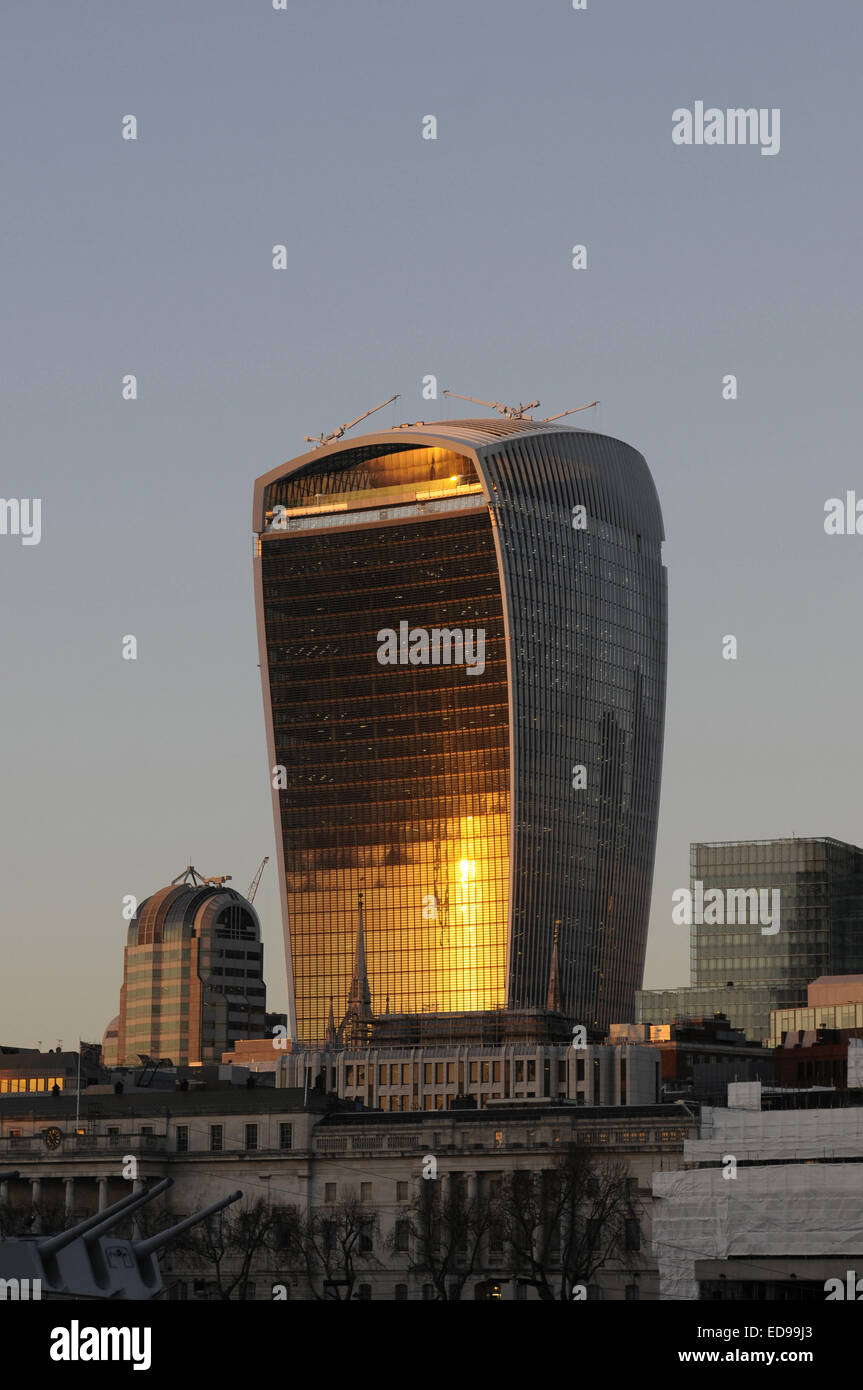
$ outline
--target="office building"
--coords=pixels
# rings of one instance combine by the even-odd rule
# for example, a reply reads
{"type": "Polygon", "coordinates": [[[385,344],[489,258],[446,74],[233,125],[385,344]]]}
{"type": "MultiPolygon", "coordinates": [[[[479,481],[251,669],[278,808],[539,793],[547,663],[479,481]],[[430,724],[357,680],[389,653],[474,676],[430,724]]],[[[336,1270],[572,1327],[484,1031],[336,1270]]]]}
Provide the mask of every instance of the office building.
{"type": "Polygon", "coordinates": [[[748,1042],[741,1030],[731,1028],[727,1019],[721,1013],[709,1018],[682,1019],[674,1023],[655,1025],[620,1025],[612,1027],[610,1036],[613,1043],[627,1038],[633,1043],[639,1042],[658,1053],[661,1059],[661,1075],[664,1094],[681,1094],[684,1090],[695,1099],[725,1095],[729,1083],[753,1080],[773,1081],[773,1056],[763,1045],[748,1042]]]}
{"type": "Polygon", "coordinates": [[[375,1047],[363,1050],[296,1050],[285,1054],[265,1044],[243,1043],[225,1056],[224,1061],[274,1075],[277,1087],[303,1087],[390,1112],[446,1110],[470,1107],[483,1108],[503,1102],[562,1101],[605,1106],[659,1103],[660,1097],[660,1052],[651,1046],[555,1045],[522,1043],[497,1046],[435,1044],[409,1048],[375,1047]]]}
{"type": "Polygon", "coordinates": [[[774,1048],[781,1047],[786,1033],[811,1032],[824,1028],[843,1031],[847,1035],[863,1035],[863,975],[820,976],[808,986],[806,1004],[789,1009],[778,1009],[771,1012],[769,1044],[774,1048]]]}
{"type": "Polygon", "coordinates": [[[104,1079],[105,1074],[96,1048],[83,1047],[81,1055],[76,1052],[49,1049],[45,1052],[35,1049],[2,1045],[0,1049],[0,1095],[27,1094],[32,1097],[43,1097],[70,1089],[75,1090],[79,1083],[83,1087],[104,1079]]]}
{"type": "Polygon", "coordinates": [[[632,1015],[634,991],[641,985],[655,844],[665,703],[666,601],[662,519],[653,483],[642,455],[618,440],[564,426],[517,418],[418,423],[351,439],[337,438],[259,477],[254,496],[255,581],[259,644],[288,965],[292,1037],[319,1046],[357,983],[360,932],[369,992],[351,996],[352,1031],[370,1033],[373,1016],[544,1009],[554,992],[566,1017],[594,1028],[632,1015]]]}
{"type": "Polygon", "coordinates": [[[599,1210],[604,1192],[582,1191],[578,1210],[602,1230],[604,1253],[587,1279],[587,1298],[627,1301],[656,1298],[658,1281],[651,1239],[651,1179],[656,1170],[671,1171],[681,1165],[685,1138],[696,1132],[696,1120],[679,1106],[633,1104],[614,1108],[534,1103],[405,1115],[369,1112],[304,1091],[215,1086],[198,1092],[82,1096],[78,1115],[74,1095],[48,1096],[36,1110],[27,1097],[0,1097],[0,1213],[6,1230],[49,1233],[104,1208],[131,1191],[122,1174],[126,1155],[135,1156],[140,1187],[171,1176],[175,1184],[146,1213],[157,1231],[239,1188],[244,1197],[227,1219],[246,1217],[246,1232],[259,1233],[244,1269],[243,1232],[214,1255],[205,1249],[170,1250],[159,1263],[171,1299],[220,1299],[230,1287],[233,1299],[351,1299],[395,1301],[439,1299],[445,1283],[447,1298],[537,1299],[536,1276],[543,1268],[559,1284],[562,1250],[553,1233],[563,1224],[539,1212],[534,1259],[521,1257],[508,1240],[507,1222],[496,1215],[511,1179],[532,1180],[539,1200],[551,1172],[575,1152],[592,1159],[599,1186],[622,1168],[615,1211],[599,1210]],[[439,1223],[439,1248],[430,1256],[420,1237],[420,1198],[433,1192],[436,1201],[448,1203],[460,1193],[467,1213],[463,1224],[439,1223]],[[316,1236],[315,1249],[300,1259],[279,1240],[291,1213],[316,1236]],[[608,1250],[609,1220],[613,1220],[622,1238],[608,1250]],[[422,1176],[430,1154],[438,1166],[433,1182],[422,1176]],[[340,1246],[339,1232],[351,1233],[340,1246]]]}
{"type": "Polygon", "coordinates": [[[263,951],[259,920],[252,904],[226,885],[224,876],[206,879],[190,866],[181,876],[140,903],[128,929],[119,1017],[106,1028],[104,1061],[107,1066],[137,1065],[143,1056],[192,1066],[218,1060],[239,1039],[266,1035],[266,991],[263,978],[263,951]]]}
{"type": "Polygon", "coordinates": [[[849,974],[863,971],[863,850],[831,838],[795,838],[691,845],[691,902],[696,905],[690,931],[692,985],[675,990],[639,991],[635,1016],[642,1023],[667,1023],[681,1017],[722,1013],[753,1042],[768,1038],[771,1012],[804,1005],[808,984],[821,974],[849,974]]]}

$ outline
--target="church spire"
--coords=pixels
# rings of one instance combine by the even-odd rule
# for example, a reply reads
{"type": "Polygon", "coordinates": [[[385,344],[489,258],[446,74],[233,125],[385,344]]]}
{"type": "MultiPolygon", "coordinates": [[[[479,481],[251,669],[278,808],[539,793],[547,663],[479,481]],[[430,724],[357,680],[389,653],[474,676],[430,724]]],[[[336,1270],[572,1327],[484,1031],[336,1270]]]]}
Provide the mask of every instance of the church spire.
{"type": "Polygon", "coordinates": [[[335,1024],[333,1005],[333,999],[330,995],[329,1015],[327,1028],[325,1036],[325,1046],[327,1050],[333,1050],[337,1048],[338,1044],[338,1037],[335,1024]]]}
{"type": "Polygon", "coordinates": [[[366,1045],[370,1039],[370,1025],[374,1017],[371,1005],[371,993],[368,978],[365,953],[364,932],[363,895],[361,890],[358,894],[358,918],[353,975],[347,1001],[347,1008],[343,1026],[347,1031],[346,1040],[353,1045],[366,1045]]]}
{"type": "Polygon", "coordinates": [[[546,1006],[547,1010],[559,1014],[563,1012],[560,979],[559,961],[558,930],[559,923],[555,922],[554,940],[549,979],[546,1006]]]}

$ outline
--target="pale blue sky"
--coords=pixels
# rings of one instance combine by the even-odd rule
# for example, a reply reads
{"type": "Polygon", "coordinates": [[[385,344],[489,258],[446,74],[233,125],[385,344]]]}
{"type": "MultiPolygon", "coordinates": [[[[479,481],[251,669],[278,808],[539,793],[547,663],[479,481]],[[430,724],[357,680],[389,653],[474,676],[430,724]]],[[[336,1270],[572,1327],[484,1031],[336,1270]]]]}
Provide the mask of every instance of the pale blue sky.
{"type": "MultiPolygon", "coordinates": [[[[0,29],[3,166],[3,497],[42,497],[43,541],[32,548],[0,535],[3,746],[0,809],[4,936],[0,1041],[28,1045],[97,1036],[117,1008],[124,940],[123,894],[148,895],[192,862],[245,890],[261,856],[274,851],[251,589],[251,481],[301,449],[303,440],[400,391],[383,423],[454,413],[421,401],[421,377],[488,399],[541,399],[544,415],[600,397],[590,424],[641,449],[657,483],[666,523],[671,635],[663,796],[646,984],[687,982],[688,933],[671,924],[671,891],[688,883],[689,840],[819,834],[863,842],[859,751],[861,537],[825,537],[824,500],[863,485],[860,457],[860,7],[856,0],[592,1],[579,13],[565,0],[290,0],[283,14],[267,0],[5,1],[0,29]],[[781,108],[781,151],[673,145],[671,112],[694,104],[781,108]],[[139,401],[121,401],[121,377],[138,374],[139,401]],[[289,270],[271,270],[272,244],[288,245],[289,270]],[[724,633],[739,637],[737,664],[719,656],[724,633]],[[588,270],[570,269],[570,247],[588,245],[588,270]],[[120,660],[125,633],[138,636],[138,662],[120,660]],[[739,400],[722,401],[721,378],[738,375],[739,400]],[[137,144],[120,139],[125,113],[139,120],[137,144]],[[423,115],[437,115],[438,141],[421,139],[423,115]]],[[[272,862],[259,891],[271,1007],[284,1007],[284,963],[272,862]]]]}

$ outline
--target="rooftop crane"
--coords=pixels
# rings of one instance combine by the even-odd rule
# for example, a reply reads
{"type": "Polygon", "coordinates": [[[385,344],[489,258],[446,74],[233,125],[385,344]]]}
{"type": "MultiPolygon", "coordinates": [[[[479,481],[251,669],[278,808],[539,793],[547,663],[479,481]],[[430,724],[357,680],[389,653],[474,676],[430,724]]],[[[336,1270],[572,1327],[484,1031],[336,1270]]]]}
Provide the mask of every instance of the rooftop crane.
{"type": "Polygon", "coordinates": [[[315,444],[320,447],[332,441],[339,439],[349,430],[372,414],[399,398],[399,393],[396,393],[386,401],[375,407],[365,412],[349,423],[344,424],[328,434],[316,436],[304,436],[304,440],[315,444]]]}
{"type": "Polygon", "coordinates": [[[246,896],[248,903],[253,903],[265,866],[269,859],[269,856],[265,856],[262,860],[253,878],[246,896]]]}
{"type": "Polygon", "coordinates": [[[584,409],[591,408],[599,404],[599,400],[596,400],[583,406],[571,409],[549,417],[545,417],[539,422],[544,423],[549,423],[584,409]]]}
{"type": "MultiPolygon", "coordinates": [[[[498,402],[489,402],[443,389],[442,394],[446,396],[450,396],[486,406],[499,412],[507,419],[517,420],[533,418],[527,413],[541,404],[538,400],[516,406],[508,406],[498,402]]],[[[582,410],[598,405],[600,401],[596,400],[585,405],[561,412],[555,415],[541,419],[538,423],[550,423],[582,410]]]]}
{"type": "Polygon", "coordinates": [[[540,402],[535,400],[523,405],[510,406],[497,402],[489,402],[444,389],[441,394],[450,398],[450,396],[486,406],[499,412],[507,419],[517,419],[532,418],[526,413],[539,406],[540,402]]]}
{"type": "Polygon", "coordinates": [[[201,875],[190,863],[183,872],[172,881],[171,886],[180,884],[192,886],[213,886],[220,887],[233,877],[229,875],[223,875],[206,877],[201,875]]]}

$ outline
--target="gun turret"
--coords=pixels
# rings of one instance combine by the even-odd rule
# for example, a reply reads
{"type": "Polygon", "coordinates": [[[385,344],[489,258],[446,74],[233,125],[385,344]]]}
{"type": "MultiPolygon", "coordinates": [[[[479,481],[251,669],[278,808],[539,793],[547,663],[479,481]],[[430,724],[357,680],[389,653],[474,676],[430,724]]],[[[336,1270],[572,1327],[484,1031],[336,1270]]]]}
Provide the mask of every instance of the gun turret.
{"type": "Polygon", "coordinates": [[[29,1236],[0,1240],[0,1281],[4,1297],[128,1299],[149,1300],[165,1296],[165,1288],[156,1256],[158,1251],[178,1238],[182,1233],[242,1197],[238,1190],[144,1241],[119,1239],[110,1235],[113,1228],[127,1216],[153,1201],[173,1185],[173,1179],[165,1178],[143,1191],[130,1193],[102,1211],[51,1237],[29,1236]]]}
{"type": "Polygon", "coordinates": [[[173,1179],[165,1178],[153,1186],[142,1191],[132,1191],[118,1201],[62,1232],[45,1240],[39,1240],[38,1245],[39,1254],[43,1261],[53,1257],[64,1248],[80,1238],[88,1244],[109,1230],[132,1211],[145,1204],[173,1185],[173,1179]]]}

